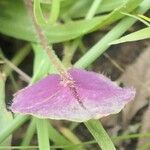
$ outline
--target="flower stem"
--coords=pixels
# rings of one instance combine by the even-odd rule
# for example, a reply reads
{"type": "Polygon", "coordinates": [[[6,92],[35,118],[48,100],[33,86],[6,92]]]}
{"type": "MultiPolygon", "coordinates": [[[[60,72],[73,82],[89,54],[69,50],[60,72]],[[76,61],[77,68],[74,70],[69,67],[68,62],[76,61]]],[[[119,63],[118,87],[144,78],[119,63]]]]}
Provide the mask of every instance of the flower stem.
{"type": "Polygon", "coordinates": [[[48,42],[43,32],[41,27],[36,23],[36,20],[34,16],[33,9],[32,1],[30,0],[24,0],[25,3],[27,8],[28,12],[32,18],[33,24],[35,28],[38,38],[38,39],[40,43],[43,48],[43,50],[45,50],[49,58],[56,69],[59,73],[62,79],[63,83],[64,86],[68,86],[70,90],[74,96],[76,100],[77,100],[81,107],[85,108],[77,92],[76,85],[75,87],[74,81],[73,79],[67,71],[64,66],[55,54],[54,51],[51,50],[49,46],[48,42]]]}
{"type": "Polygon", "coordinates": [[[48,56],[52,63],[58,71],[60,74],[65,84],[66,83],[70,85],[72,85],[74,83],[71,77],[61,62],[55,54],[53,50],[51,49],[50,49],[47,39],[44,34],[43,31],[39,25],[38,25],[34,16],[33,9],[32,1],[30,0],[24,0],[25,3],[29,14],[31,16],[33,23],[34,26],[37,34],[38,39],[40,43],[43,48],[43,50],[45,50],[48,56]]]}

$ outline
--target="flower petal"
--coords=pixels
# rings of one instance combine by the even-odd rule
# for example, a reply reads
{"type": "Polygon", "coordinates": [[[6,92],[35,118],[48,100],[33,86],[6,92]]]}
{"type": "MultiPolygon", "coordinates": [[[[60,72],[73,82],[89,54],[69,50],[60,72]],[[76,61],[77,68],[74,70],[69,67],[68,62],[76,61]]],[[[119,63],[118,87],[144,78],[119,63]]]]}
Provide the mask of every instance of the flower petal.
{"type": "Polygon", "coordinates": [[[86,121],[93,118],[100,118],[107,115],[119,112],[124,106],[128,101],[134,98],[135,93],[134,89],[126,88],[122,88],[118,86],[113,82],[104,76],[96,73],[87,71],[80,69],[70,69],[69,72],[73,79],[75,83],[76,90],[80,100],[80,102],[84,105],[82,106],[71,91],[69,87],[63,85],[59,75],[50,75],[37,83],[20,91],[15,97],[11,109],[14,112],[25,114],[30,114],[42,118],[59,119],[75,121],[80,122],[86,121]]]}

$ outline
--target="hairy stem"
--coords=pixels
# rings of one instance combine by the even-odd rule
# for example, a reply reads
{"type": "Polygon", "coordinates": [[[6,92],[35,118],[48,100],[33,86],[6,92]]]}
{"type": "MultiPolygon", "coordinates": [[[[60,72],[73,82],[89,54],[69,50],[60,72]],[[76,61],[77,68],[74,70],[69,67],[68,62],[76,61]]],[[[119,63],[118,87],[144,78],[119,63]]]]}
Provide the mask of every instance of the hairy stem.
{"type": "Polygon", "coordinates": [[[74,83],[71,77],[65,68],[62,64],[61,62],[50,47],[49,46],[47,39],[44,34],[42,29],[41,28],[36,22],[33,11],[32,1],[30,0],[24,0],[25,3],[29,14],[31,16],[33,23],[33,24],[35,28],[38,39],[40,43],[43,48],[43,50],[45,50],[48,56],[52,63],[58,71],[60,74],[64,82],[65,83],[66,83],[71,86],[74,83]]]}

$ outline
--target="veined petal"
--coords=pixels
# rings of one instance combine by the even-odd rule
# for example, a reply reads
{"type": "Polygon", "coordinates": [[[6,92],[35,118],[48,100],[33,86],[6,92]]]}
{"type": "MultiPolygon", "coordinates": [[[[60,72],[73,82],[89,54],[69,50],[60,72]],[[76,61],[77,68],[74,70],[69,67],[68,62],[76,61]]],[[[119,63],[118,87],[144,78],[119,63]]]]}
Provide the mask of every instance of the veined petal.
{"type": "Polygon", "coordinates": [[[69,72],[74,81],[77,93],[80,101],[84,107],[80,104],[71,90],[68,86],[63,86],[61,79],[59,75],[50,75],[33,85],[22,90],[15,96],[14,101],[10,109],[14,112],[25,114],[30,114],[42,118],[46,118],[62,120],[68,120],[72,121],[83,122],[95,118],[97,119],[107,115],[117,113],[124,107],[126,103],[133,99],[135,95],[135,90],[131,88],[122,88],[118,86],[108,78],[100,74],[83,70],[82,69],[78,69],[72,68],[69,72]]]}

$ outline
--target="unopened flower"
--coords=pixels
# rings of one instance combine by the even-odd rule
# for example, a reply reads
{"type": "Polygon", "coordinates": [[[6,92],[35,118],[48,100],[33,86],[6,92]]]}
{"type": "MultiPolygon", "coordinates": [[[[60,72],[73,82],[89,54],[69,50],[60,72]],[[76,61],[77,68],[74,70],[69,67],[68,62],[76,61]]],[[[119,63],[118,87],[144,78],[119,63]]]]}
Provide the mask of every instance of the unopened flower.
{"type": "Polygon", "coordinates": [[[73,68],[68,71],[70,75],[74,82],[74,85],[71,87],[64,83],[61,78],[59,74],[53,74],[46,77],[35,84],[27,87],[15,94],[11,109],[14,113],[29,114],[37,117],[44,118],[63,120],[67,120],[79,122],[83,122],[92,119],[98,119],[102,117],[106,116],[110,114],[118,113],[125,105],[127,103],[134,98],[135,94],[135,90],[132,88],[122,88],[117,85],[109,79],[101,74],[96,73],[80,69],[73,68]]]}

